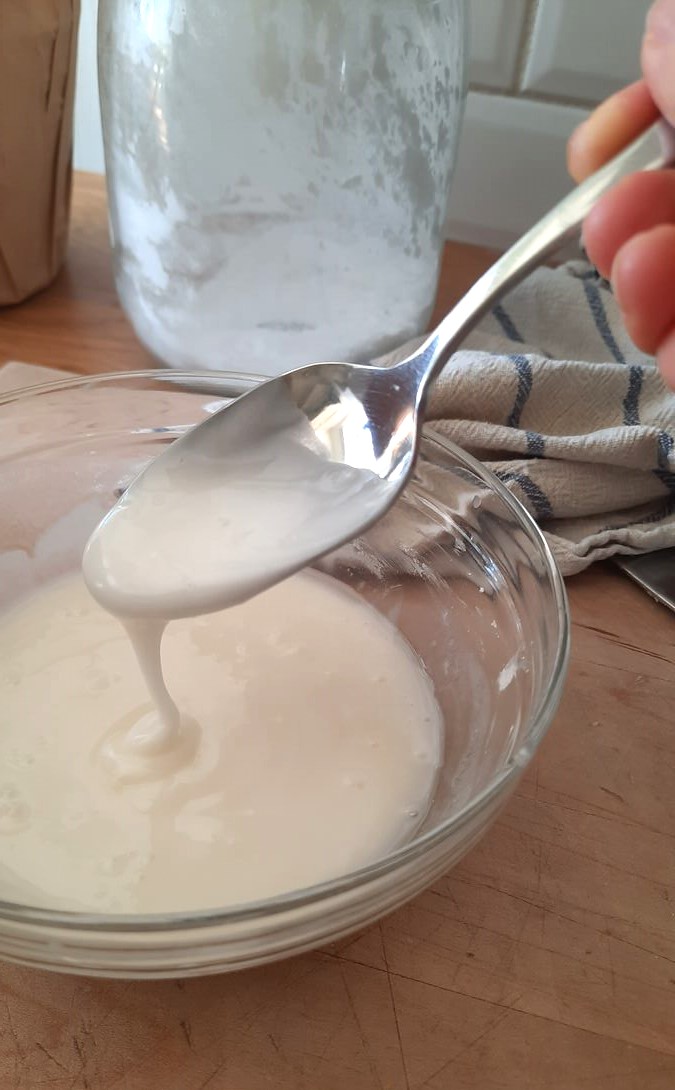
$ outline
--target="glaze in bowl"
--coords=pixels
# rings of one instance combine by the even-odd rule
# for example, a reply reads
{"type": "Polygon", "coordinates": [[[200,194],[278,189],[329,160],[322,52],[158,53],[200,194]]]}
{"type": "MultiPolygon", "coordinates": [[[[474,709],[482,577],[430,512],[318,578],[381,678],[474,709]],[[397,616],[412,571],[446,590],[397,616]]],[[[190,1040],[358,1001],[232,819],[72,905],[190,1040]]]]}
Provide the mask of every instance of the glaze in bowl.
{"type": "MultiPolygon", "coordinates": [[[[57,912],[0,900],[0,958],[38,967],[90,975],[129,977],[189,976],[233,970],[300,953],[358,930],[410,899],[454,865],[486,831],[530,761],[554,716],[565,678],[569,643],[569,617],[563,581],[542,535],[524,508],[489,471],[449,442],[426,429],[414,479],[388,517],[365,536],[319,562],[316,566],[348,585],[395,624],[418,655],[433,682],[444,723],[444,760],[430,809],[410,840],[366,867],[315,886],[259,902],[200,913],[128,916],[57,912]]],[[[260,379],[229,373],[141,372],[62,381],[0,397],[0,608],[6,608],[40,584],[78,567],[86,538],[135,474],[166,445],[228,400],[249,390],[260,379]]]]}

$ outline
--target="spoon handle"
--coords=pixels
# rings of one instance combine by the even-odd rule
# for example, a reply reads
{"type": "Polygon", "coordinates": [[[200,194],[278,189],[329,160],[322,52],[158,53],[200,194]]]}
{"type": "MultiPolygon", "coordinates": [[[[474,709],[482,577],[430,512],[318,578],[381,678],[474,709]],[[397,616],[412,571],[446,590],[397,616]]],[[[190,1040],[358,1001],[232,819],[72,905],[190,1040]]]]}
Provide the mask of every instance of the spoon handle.
{"type": "Polygon", "coordinates": [[[635,172],[660,169],[675,164],[675,130],[662,119],[651,127],[630,145],[575,189],[547,214],[490,267],[447,315],[413,357],[398,366],[414,368],[419,382],[419,392],[421,397],[469,332],[497,301],[578,232],[586,216],[599,199],[621,179],[635,172]]]}

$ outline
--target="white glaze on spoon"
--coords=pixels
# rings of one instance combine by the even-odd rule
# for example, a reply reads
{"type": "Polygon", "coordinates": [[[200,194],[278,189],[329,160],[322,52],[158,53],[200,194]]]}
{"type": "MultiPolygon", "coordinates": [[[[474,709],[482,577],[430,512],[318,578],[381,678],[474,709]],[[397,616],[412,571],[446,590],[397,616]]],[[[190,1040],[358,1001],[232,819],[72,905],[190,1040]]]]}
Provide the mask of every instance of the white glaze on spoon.
{"type": "Polygon", "coordinates": [[[161,635],[168,621],[230,607],[258,594],[282,577],[286,558],[292,570],[299,541],[313,540],[320,553],[322,541],[333,541],[345,505],[363,500],[363,475],[344,466],[332,466],[310,448],[290,440],[279,447],[279,436],[272,442],[256,435],[234,455],[224,459],[190,455],[183,460],[165,461],[161,456],[132,486],[93,533],[83,555],[83,573],[88,587],[98,602],[120,619],[129,633],[157,712],[135,725],[124,743],[126,761],[134,751],[166,753],[180,744],[180,715],[164,681],[161,665],[161,635]],[[323,497],[320,512],[310,498],[318,493],[323,497]],[[310,479],[314,487],[302,487],[310,479]],[[259,532],[263,521],[267,532],[259,532]]]}

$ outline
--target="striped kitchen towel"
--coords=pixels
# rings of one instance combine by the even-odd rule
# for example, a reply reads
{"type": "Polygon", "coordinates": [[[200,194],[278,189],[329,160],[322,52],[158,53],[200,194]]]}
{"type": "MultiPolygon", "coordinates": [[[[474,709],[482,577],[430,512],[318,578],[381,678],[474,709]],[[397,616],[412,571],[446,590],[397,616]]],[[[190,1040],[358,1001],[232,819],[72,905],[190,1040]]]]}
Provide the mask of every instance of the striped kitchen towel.
{"type": "MultiPolygon", "coordinates": [[[[675,395],[666,389],[652,358],[640,353],[628,338],[609,285],[585,262],[576,261],[555,269],[540,269],[494,310],[454,356],[436,384],[427,416],[434,429],[480,459],[514,492],[540,524],[564,574],[574,574],[596,561],[613,555],[646,552],[675,545],[675,395]]],[[[402,358],[410,346],[390,358],[402,358]]]]}

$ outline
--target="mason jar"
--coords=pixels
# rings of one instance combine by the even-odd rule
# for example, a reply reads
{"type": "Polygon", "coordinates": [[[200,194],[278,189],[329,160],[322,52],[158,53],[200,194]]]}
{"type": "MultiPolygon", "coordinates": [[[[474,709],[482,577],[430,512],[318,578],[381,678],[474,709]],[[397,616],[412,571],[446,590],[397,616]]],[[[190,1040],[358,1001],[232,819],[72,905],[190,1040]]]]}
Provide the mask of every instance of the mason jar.
{"type": "Polygon", "coordinates": [[[366,361],[425,329],[434,300],[443,240],[443,228],[465,97],[465,2],[458,0],[100,0],[99,63],[111,228],[117,285],[121,301],[141,341],[166,365],[274,374],[306,363],[325,360],[366,361]]]}

